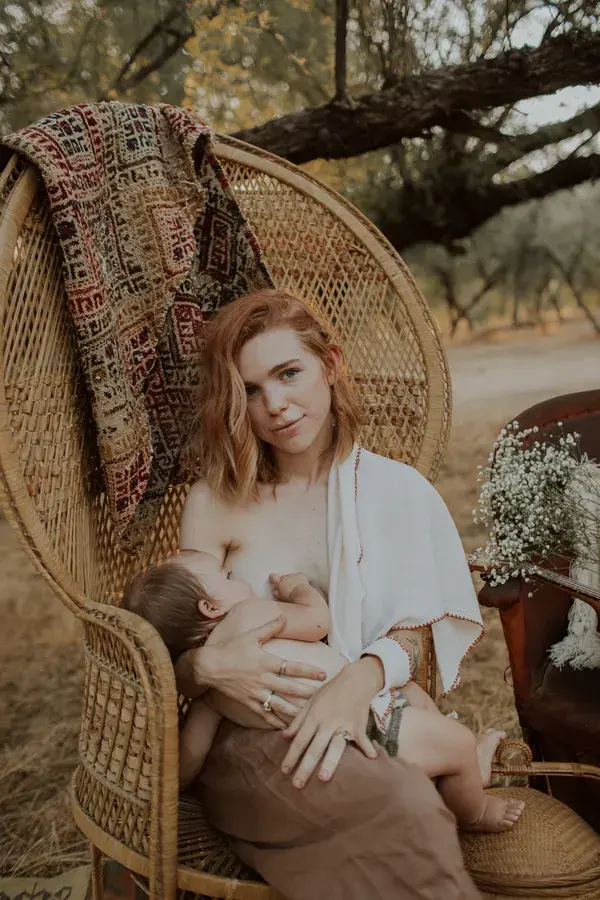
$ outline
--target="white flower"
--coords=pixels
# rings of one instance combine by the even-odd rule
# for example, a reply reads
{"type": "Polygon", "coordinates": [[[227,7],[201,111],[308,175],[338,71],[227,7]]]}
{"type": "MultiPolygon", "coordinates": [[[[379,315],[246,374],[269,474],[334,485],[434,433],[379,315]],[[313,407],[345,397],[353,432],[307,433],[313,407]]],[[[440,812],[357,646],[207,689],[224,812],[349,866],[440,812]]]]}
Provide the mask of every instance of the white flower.
{"type": "MultiPolygon", "coordinates": [[[[534,559],[554,554],[565,555],[581,540],[580,532],[587,527],[576,507],[572,487],[574,478],[584,477],[587,456],[577,453],[577,435],[571,434],[543,443],[533,439],[539,428],[520,430],[516,421],[502,430],[494,445],[488,468],[479,467],[480,489],[477,508],[473,512],[474,520],[487,526],[489,534],[486,546],[477,550],[472,558],[483,560],[491,569],[491,584],[504,583],[508,578],[527,577],[535,568],[534,559]]],[[[600,496],[597,513],[600,519],[600,496]]]]}

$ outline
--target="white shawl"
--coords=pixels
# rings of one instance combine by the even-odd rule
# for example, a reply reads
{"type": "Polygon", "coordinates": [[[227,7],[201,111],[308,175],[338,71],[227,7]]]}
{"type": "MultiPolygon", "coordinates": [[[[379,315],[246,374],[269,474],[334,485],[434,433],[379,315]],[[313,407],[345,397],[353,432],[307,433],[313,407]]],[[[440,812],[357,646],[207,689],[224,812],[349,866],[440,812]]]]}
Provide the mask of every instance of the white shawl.
{"type": "MultiPolygon", "coordinates": [[[[459,685],[461,662],[483,633],[482,619],[459,535],[444,502],[431,484],[413,468],[361,449],[356,444],[347,458],[333,465],[329,476],[327,526],[330,577],[329,602],[331,618],[329,644],[350,661],[358,659],[369,646],[395,628],[416,628],[431,624],[442,690],[447,693],[459,685]]],[[[395,686],[386,673],[386,685],[375,706],[386,709],[390,688],[395,686]]],[[[398,653],[405,652],[396,644],[398,653]]]]}

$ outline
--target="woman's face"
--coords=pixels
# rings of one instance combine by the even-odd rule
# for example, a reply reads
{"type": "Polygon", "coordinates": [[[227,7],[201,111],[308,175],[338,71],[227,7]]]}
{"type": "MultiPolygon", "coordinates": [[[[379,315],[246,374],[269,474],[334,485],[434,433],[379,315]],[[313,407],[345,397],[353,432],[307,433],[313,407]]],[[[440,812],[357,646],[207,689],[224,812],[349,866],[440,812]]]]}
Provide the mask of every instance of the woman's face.
{"type": "Polygon", "coordinates": [[[335,377],[335,357],[333,370],[329,373],[319,358],[306,349],[296,332],[287,328],[278,328],[263,333],[249,340],[241,349],[237,367],[246,386],[248,410],[253,430],[258,438],[285,453],[298,454],[308,449],[331,428],[331,385],[335,377]]]}

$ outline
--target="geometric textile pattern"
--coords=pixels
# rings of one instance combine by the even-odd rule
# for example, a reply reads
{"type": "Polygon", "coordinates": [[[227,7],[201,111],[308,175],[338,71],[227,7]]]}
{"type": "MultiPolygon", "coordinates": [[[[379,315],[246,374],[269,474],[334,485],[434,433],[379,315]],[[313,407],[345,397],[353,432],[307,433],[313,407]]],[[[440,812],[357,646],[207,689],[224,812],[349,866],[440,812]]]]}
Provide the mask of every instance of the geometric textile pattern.
{"type": "Polygon", "coordinates": [[[177,463],[198,371],[204,332],[203,315],[254,289],[272,284],[256,242],[239,210],[211,146],[211,128],[187,111],[166,104],[156,107],[111,102],[73,107],[56,113],[4,139],[3,143],[32,161],[41,171],[61,252],[65,292],[91,408],[105,489],[116,538],[131,549],[143,542],[177,463]]]}

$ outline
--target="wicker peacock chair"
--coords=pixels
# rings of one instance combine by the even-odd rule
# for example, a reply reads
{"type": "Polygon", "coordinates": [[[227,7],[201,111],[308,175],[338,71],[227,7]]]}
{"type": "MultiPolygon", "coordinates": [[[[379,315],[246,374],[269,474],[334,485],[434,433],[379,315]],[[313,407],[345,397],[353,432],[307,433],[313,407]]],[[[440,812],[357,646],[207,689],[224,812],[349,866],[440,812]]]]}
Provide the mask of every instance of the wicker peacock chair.
{"type": "MultiPolygon", "coordinates": [[[[136,560],[120,551],[114,539],[106,499],[98,485],[89,411],[64,296],[60,252],[37,169],[12,155],[0,175],[0,480],[5,510],[39,571],[83,625],[85,648],[85,687],[78,767],[72,781],[72,814],[92,846],[94,900],[102,897],[101,854],[117,860],[143,880],[152,899],[172,900],[178,892],[250,900],[275,900],[278,894],[235,858],[225,840],[206,822],[199,802],[177,796],[178,701],[172,666],[166,648],[150,624],[109,603],[133,572],[177,546],[179,515],[186,489],[172,489],[166,497],[152,532],[136,560]]],[[[361,437],[362,445],[410,463],[432,480],[436,477],[449,434],[450,390],[446,361],[428,307],[399,257],[369,222],[338,195],[286,162],[225,137],[216,146],[217,155],[257,238],[276,284],[317,300],[334,324],[363,397],[368,420],[361,437]]],[[[418,681],[433,694],[435,690],[435,664],[429,631],[418,681]]],[[[528,765],[514,770],[534,773],[528,765]]]]}

